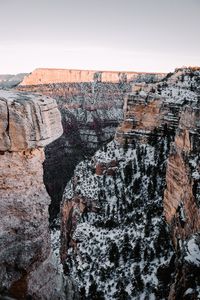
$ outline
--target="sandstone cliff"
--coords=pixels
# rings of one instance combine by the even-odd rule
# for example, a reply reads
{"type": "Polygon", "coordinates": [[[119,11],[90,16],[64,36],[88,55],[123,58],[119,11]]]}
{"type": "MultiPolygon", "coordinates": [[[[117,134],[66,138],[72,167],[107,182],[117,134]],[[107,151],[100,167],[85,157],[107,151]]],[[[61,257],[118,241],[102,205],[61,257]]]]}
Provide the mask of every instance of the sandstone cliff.
{"type": "Polygon", "coordinates": [[[200,258],[200,242],[199,238],[200,230],[200,161],[199,152],[200,148],[199,121],[200,111],[198,102],[191,106],[187,106],[182,110],[180,118],[179,126],[176,132],[174,144],[172,142],[170,153],[167,164],[166,181],[166,188],[163,201],[165,217],[170,226],[173,243],[177,252],[176,265],[176,276],[169,295],[169,299],[188,299],[198,299],[199,291],[198,284],[199,286],[200,258]]]}
{"type": "Polygon", "coordinates": [[[164,200],[164,210],[167,221],[172,225],[174,243],[179,239],[185,239],[193,233],[200,231],[200,214],[198,194],[199,190],[199,179],[200,177],[199,172],[200,168],[199,163],[200,137],[199,135],[200,129],[199,119],[200,113],[199,105],[195,105],[191,106],[187,106],[183,109],[180,117],[179,126],[177,130],[174,143],[171,146],[171,152],[169,156],[167,169],[166,180],[167,185],[164,200]]]}
{"type": "MultiPolygon", "coordinates": [[[[133,72],[113,71],[103,71],[81,70],[57,69],[40,68],[35,70],[29,75],[24,78],[20,85],[22,86],[33,85],[49,84],[54,83],[69,83],[92,82],[96,81],[107,82],[117,83],[125,81],[131,81],[135,79],[139,74],[143,75],[144,73],[133,72]]],[[[163,76],[163,74],[156,74],[152,73],[152,75],[158,76],[163,76]]]]}
{"type": "Polygon", "coordinates": [[[0,225],[0,293],[5,293],[17,299],[26,299],[29,297],[32,299],[62,299],[62,293],[62,276],[58,274],[58,267],[54,265],[50,237],[48,218],[48,207],[50,203],[50,199],[43,183],[43,168],[42,164],[45,158],[43,147],[57,138],[62,134],[61,117],[56,104],[55,100],[44,96],[4,91],[0,91],[0,207],[1,212],[0,225]]]}

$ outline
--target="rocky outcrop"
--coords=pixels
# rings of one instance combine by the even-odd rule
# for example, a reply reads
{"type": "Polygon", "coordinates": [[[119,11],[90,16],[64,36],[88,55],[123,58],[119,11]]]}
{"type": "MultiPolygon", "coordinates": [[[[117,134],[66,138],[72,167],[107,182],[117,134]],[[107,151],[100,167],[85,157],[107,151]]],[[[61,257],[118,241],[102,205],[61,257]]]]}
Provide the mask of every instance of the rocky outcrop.
{"type": "Polygon", "coordinates": [[[0,293],[5,293],[17,299],[26,299],[29,297],[32,299],[62,299],[62,277],[59,273],[52,254],[48,218],[48,209],[50,202],[50,198],[47,193],[43,181],[43,168],[42,164],[45,158],[43,147],[58,137],[62,134],[61,117],[56,104],[55,100],[44,96],[10,92],[4,91],[0,91],[0,186],[0,208],[1,212],[0,227],[0,293]]]}
{"type": "MultiPolygon", "coordinates": [[[[67,255],[67,251],[69,247],[73,247],[73,250],[77,248],[78,237],[74,238],[73,234],[75,233],[76,227],[81,218],[82,214],[86,214],[89,212],[97,212],[98,210],[98,206],[97,201],[94,200],[88,197],[81,196],[75,195],[70,199],[67,198],[64,193],[62,204],[61,202],[61,226],[62,230],[61,239],[61,244],[60,251],[61,261],[63,264],[64,268],[66,268],[65,259],[66,261],[67,255]]],[[[68,274],[69,269],[66,269],[66,274],[68,274]]],[[[75,180],[74,178],[73,181],[75,180]]]]}
{"type": "MultiPolygon", "coordinates": [[[[123,145],[126,144],[131,144],[138,140],[146,143],[150,139],[152,139],[154,134],[162,135],[167,134],[166,130],[170,134],[174,133],[179,123],[180,113],[182,107],[184,102],[183,96],[177,101],[171,101],[169,95],[166,95],[166,91],[163,91],[163,88],[158,89],[158,85],[137,84],[133,86],[133,92],[126,95],[124,102],[123,113],[124,111],[124,120],[116,130],[115,139],[123,145]]],[[[169,93],[171,87],[167,85],[168,93],[169,93]]],[[[166,89],[166,82],[162,84],[166,89]]]]}
{"type": "Polygon", "coordinates": [[[31,95],[20,93],[22,94],[18,94],[1,90],[1,96],[0,100],[1,108],[1,141],[0,151],[10,151],[14,152],[28,149],[32,149],[40,147],[44,147],[56,139],[61,136],[61,118],[55,100],[48,97],[31,95]]]}

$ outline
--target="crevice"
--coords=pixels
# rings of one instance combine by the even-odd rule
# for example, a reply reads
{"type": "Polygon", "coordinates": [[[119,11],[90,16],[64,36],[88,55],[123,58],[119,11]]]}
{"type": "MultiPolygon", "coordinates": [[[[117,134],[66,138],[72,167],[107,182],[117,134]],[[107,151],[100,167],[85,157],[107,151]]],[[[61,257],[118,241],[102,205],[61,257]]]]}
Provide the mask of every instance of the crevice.
{"type": "Polygon", "coordinates": [[[1,98],[0,101],[1,99],[4,103],[5,102],[7,109],[7,125],[5,129],[5,134],[9,140],[9,149],[11,149],[11,145],[10,130],[10,115],[8,101],[5,100],[7,99],[1,98]]]}

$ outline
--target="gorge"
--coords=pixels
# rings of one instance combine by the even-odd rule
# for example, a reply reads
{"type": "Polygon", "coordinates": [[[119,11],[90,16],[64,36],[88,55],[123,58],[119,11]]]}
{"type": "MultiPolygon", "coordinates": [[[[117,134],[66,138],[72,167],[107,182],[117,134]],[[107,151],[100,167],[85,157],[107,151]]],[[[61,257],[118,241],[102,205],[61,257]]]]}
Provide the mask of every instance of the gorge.
{"type": "Polygon", "coordinates": [[[180,68],[169,74],[154,74],[130,72],[116,72],[38,69],[26,76],[20,84],[11,91],[0,90],[0,162],[1,166],[0,183],[1,218],[0,271],[0,293],[11,296],[16,299],[152,299],[200,299],[200,236],[199,208],[200,190],[200,120],[200,68],[180,68]],[[50,223],[58,243],[60,230],[60,252],[61,266],[58,258],[54,260],[50,238],[48,212],[49,205],[50,223]],[[75,293],[66,296],[69,286],[66,282],[66,277],[76,286],[75,293]],[[44,161],[44,147],[46,157],[44,161]]]}

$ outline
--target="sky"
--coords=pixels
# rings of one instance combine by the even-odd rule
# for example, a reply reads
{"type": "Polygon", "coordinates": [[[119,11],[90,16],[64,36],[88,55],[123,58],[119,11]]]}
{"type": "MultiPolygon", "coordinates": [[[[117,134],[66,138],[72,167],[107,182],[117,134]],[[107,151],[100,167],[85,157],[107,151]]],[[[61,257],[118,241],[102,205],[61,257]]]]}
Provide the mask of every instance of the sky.
{"type": "Polygon", "coordinates": [[[138,71],[155,72],[172,72],[176,67],[200,65],[200,0],[89,0],[0,0],[0,74],[14,74],[22,72],[30,72],[39,67],[78,69],[138,71]]]}

